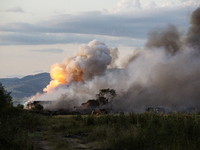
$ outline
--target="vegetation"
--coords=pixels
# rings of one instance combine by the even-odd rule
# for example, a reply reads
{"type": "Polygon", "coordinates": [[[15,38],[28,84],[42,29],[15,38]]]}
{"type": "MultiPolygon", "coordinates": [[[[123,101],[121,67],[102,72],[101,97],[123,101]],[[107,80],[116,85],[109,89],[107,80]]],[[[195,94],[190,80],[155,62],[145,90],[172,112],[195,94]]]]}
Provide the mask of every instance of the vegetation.
{"type": "Polygon", "coordinates": [[[96,94],[97,101],[99,102],[100,106],[108,104],[108,102],[110,102],[117,96],[115,90],[113,89],[108,89],[110,88],[106,89],[101,89],[99,93],[100,94],[96,94]]]}
{"type": "Polygon", "coordinates": [[[23,109],[24,107],[24,105],[20,104],[19,105],[18,103],[17,108],[23,109]]]}
{"type": "Polygon", "coordinates": [[[7,92],[4,88],[2,84],[0,82],[0,111],[3,111],[1,110],[7,107],[12,106],[12,97],[10,96],[11,92],[7,92]]]}
{"type": "Polygon", "coordinates": [[[0,149],[11,150],[23,150],[46,149],[40,146],[44,145],[48,146],[52,149],[56,149],[60,150],[65,149],[125,149],[130,150],[135,149],[178,150],[199,149],[200,141],[200,116],[198,112],[188,113],[174,113],[166,115],[148,112],[142,114],[136,113],[130,113],[126,115],[122,111],[119,115],[111,114],[98,116],[92,115],[87,115],[43,116],[39,114],[33,114],[32,111],[27,111],[11,106],[11,101],[8,93],[1,87],[1,97],[8,97],[0,104],[4,104],[4,108],[0,110],[0,149]]]}
{"type": "Polygon", "coordinates": [[[8,119],[9,115],[3,120],[1,120],[0,129],[1,135],[0,133],[1,144],[7,149],[11,149],[16,146],[20,149],[35,149],[35,144],[32,139],[36,137],[47,141],[50,147],[54,149],[72,149],[77,145],[84,142],[88,147],[92,147],[92,149],[154,149],[168,149],[177,150],[199,149],[200,139],[200,115],[197,113],[188,114],[188,113],[183,114],[177,113],[165,115],[161,115],[153,113],[146,113],[140,114],[130,113],[128,116],[121,112],[119,116],[113,114],[98,116],[93,115],[85,116],[80,115],[64,116],[56,116],[52,117],[48,116],[43,116],[36,114],[24,113],[18,109],[12,117],[12,120],[8,119]],[[74,143],[69,141],[74,139],[78,140],[74,143]],[[37,129],[41,130],[39,133],[37,129]],[[17,111],[18,115],[15,115],[17,111]]]}
{"type": "Polygon", "coordinates": [[[44,125],[43,124],[43,119],[47,119],[46,117],[34,114],[24,113],[22,109],[19,109],[14,107],[10,107],[5,111],[0,113],[0,149],[5,150],[30,150],[34,149],[34,144],[31,138],[29,138],[29,133],[33,131],[38,126],[44,125]]]}
{"type": "Polygon", "coordinates": [[[25,149],[32,149],[31,144],[29,144],[28,134],[27,130],[29,129],[27,128],[33,127],[35,122],[40,122],[38,117],[37,121],[36,119],[35,121],[33,116],[28,120],[27,114],[24,114],[21,109],[16,108],[12,106],[12,97],[10,96],[10,92],[7,92],[4,88],[0,82],[0,148],[3,149],[20,149],[18,150],[25,149]]]}
{"type": "Polygon", "coordinates": [[[37,103],[33,109],[38,110],[43,110],[43,106],[42,105],[38,103],[38,105],[37,103]]]}

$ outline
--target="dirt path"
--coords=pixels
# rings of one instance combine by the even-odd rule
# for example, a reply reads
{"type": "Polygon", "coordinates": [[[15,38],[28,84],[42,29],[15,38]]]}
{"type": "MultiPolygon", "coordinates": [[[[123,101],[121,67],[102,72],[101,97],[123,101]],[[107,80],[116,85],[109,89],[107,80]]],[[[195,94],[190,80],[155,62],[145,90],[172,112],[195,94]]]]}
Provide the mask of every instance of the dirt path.
{"type": "Polygon", "coordinates": [[[34,144],[36,150],[54,150],[51,145],[47,138],[44,136],[46,134],[47,130],[47,128],[45,127],[36,127],[34,132],[31,132],[29,135],[29,137],[33,140],[33,144],[34,144]]]}
{"type": "MultiPolygon", "coordinates": [[[[89,143],[82,143],[81,139],[80,141],[80,136],[74,135],[70,136],[68,136],[64,138],[70,145],[70,148],[65,148],[67,149],[63,148],[66,150],[102,150],[97,148],[92,147],[89,143]]],[[[33,141],[34,139],[35,150],[59,150],[59,148],[56,148],[56,149],[52,147],[52,145],[47,139],[36,136],[32,136],[33,141]]],[[[122,149],[107,149],[110,150],[124,150],[122,149]]],[[[150,150],[152,149],[148,149],[146,150],[150,150]]],[[[61,148],[62,150],[64,149],[62,148],[61,148]]]]}
{"type": "MultiPolygon", "coordinates": [[[[82,136],[87,136],[87,133],[80,133],[73,135],[67,135],[63,137],[63,135],[60,135],[56,133],[52,135],[49,136],[48,134],[48,130],[45,128],[39,127],[35,129],[37,130],[29,134],[30,138],[33,140],[33,144],[34,144],[36,150],[55,150],[55,145],[58,140],[60,139],[60,143],[65,142],[67,142],[70,148],[66,148],[66,149],[75,150],[93,150],[93,148],[88,144],[90,143],[82,143],[81,139],[80,138],[84,137],[82,136]],[[53,141],[52,143],[52,136],[56,137],[56,139],[57,141],[53,141]]],[[[63,147],[61,148],[56,148],[56,150],[63,149],[63,147]]]]}
{"type": "Polygon", "coordinates": [[[93,150],[92,147],[91,148],[88,144],[84,144],[79,141],[81,140],[74,138],[76,139],[72,138],[67,138],[67,141],[71,144],[72,148],[72,149],[81,150],[93,150]]]}
{"type": "MultiPolygon", "coordinates": [[[[67,142],[71,145],[71,148],[69,149],[75,150],[73,149],[78,150],[93,150],[93,148],[86,143],[81,143],[81,142],[78,138],[74,138],[69,137],[65,138],[67,142]]],[[[33,136],[32,139],[33,139],[36,150],[54,150],[54,148],[52,148],[50,142],[46,139],[36,136],[33,136]]]]}
{"type": "Polygon", "coordinates": [[[53,150],[50,145],[49,142],[44,139],[42,139],[38,137],[32,137],[32,138],[34,141],[34,143],[36,150],[53,150]]]}

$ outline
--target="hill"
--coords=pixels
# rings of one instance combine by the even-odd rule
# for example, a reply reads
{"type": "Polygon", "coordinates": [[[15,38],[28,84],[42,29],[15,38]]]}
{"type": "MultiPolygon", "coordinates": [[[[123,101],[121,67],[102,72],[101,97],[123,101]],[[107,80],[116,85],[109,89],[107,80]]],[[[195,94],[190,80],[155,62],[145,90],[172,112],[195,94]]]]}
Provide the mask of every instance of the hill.
{"type": "Polygon", "coordinates": [[[51,79],[49,73],[42,73],[34,75],[29,75],[22,78],[21,79],[17,78],[0,78],[0,82],[2,83],[4,87],[8,92],[12,91],[11,96],[12,96],[14,100],[19,99],[26,97],[29,97],[36,94],[38,92],[42,92],[44,87],[45,88],[48,85],[51,79]]]}

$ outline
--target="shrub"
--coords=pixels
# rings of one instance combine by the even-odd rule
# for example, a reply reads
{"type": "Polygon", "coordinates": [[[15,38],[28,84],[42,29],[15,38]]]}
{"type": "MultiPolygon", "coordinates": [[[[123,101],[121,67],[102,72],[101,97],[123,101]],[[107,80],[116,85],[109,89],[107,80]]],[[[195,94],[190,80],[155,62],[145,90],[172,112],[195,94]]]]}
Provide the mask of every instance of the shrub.
{"type": "Polygon", "coordinates": [[[96,124],[95,123],[95,119],[93,115],[90,115],[84,118],[85,120],[85,124],[89,126],[92,125],[96,124]]]}
{"type": "Polygon", "coordinates": [[[24,108],[24,105],[20,104],[19,104],[15,107],[22,109],[24,108]]]}
{"type": "Polygon", "coordinates": [[[42,105],[38,103],[39,104],[36,104],[34,109],[37,110],[43,110],[43,106],[42,105]]]}
{"type": "Polygon", "coordinates": [[[105,105],[109,103],[107,102],[110,102],[117,96],[115,90],[113,89],[108,89],[110,88],[106,89],[101,89],[99,93],[100,94],[96,94],[97,101],[98,101],[100,105],[105,105]]]}
{"type": "Polygon", "coordinates": [[[0,112],[3,108],[7,107],[12,106],[12,97],[10,96],[11,92],[7,92],[4,88],[1,82],[0,84],[0,112]]]}

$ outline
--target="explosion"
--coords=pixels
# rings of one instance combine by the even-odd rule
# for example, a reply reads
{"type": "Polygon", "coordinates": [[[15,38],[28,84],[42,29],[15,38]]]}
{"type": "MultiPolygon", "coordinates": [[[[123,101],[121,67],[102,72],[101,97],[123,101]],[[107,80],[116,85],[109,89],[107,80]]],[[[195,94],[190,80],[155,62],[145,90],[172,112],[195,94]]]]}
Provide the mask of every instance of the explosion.
{"type": "Polygon", "coordinates": [[[66,60],[61,64],[57,63],[52,66],[51,69],[50,73],[52,80],[48,86],[44,89],[45,92],[49,92],[56,88],[59,84],[66,85],[71,83],[69,82],[76,81],[74,82],[82,81],[90,79],[94,76],[96,75],[100,75],[106,70],[107,66],[111,63],[111,59],[110,52],[107,46],[103,43],[96,40],[92,40],[88,45],[81,45],[79,48],[79,52],[76,53],[75,56],[64,59],[66,60]]]}
{"type": "Polygon", "coordinates": [[[182,37],[177,27],[173,25],[168,25],[168,27],[164,29],[157,29],[150,32],[147,42],[144,48],[134,50],[132,55],[128,56],[122,64],[123,69],[106,69],[109,68],[118,67],[115,63],[118,57],[118,48],[108,48],[104,43],[94,40],[88,44],[81,45],[78,52],[72,57],[66,58],[64,62],[60,64],[58,63],[53,65],[50,72],[52,80],[48,86],[43,90],[47,92],[35,97],[35,100],[42,100],[46,101],[53,100],[56,102],[49,106],[45,106],[46,109],[60,109],[58,108],[69,109],[78,106],[90,99],[93,99],[100,89],[107,89],[105,88],[115,89],[117,96],[112,102],[113,111],[137,111],[142,112],[149,107],[159,106],[171,111],[175,111],[184,110],[189,111],[200,106],[200,32],[200,7],[193,12],[191,19],[191,25],[185,37],[182,37]]]}

